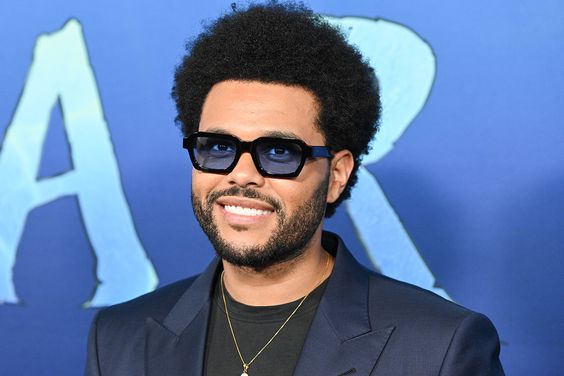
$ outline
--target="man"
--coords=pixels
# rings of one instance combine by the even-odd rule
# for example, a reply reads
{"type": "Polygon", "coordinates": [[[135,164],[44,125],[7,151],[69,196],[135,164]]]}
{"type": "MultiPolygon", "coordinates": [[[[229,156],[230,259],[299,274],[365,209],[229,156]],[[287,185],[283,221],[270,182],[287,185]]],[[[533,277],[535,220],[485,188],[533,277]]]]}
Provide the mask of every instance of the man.
{"type": "Polygon", "coordinates": [[[126,303],[102,310],[93,322],[90,338],[86,375],[296,375],[306,376],[320,375],[502,375],[497,333],[488,319],[419,288],[386,278],[359,266],[337,235],[322,231],[324,217],[332,215],[339,203],[348,197],[362,156],[376,131],[380,110],[377,84],[372,69],[342,35],[301,5],[271,3],[233,12],[217,20],[188,47],[188,53],[176,72],[173,93],[185,138],[183,142],[193,163],[192,200],[195,215],[219,255],[201,275],[181,281],[126,303]]]}

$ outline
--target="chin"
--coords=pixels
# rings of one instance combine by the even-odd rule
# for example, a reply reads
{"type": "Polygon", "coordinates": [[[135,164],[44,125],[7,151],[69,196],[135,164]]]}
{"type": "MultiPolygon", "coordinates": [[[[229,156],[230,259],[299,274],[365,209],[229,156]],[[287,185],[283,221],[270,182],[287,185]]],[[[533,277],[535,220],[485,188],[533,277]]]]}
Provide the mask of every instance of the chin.
{"type": "Polygon", "coordinates": [[[235,230],[237,231],[227,236],[221,235],[223,241],[231,246],[235,250],[242,254],[247,250],[251,249],[256,250],[261,248],[265,246],[268,240],[268,236],[260,236],[248,234],[248,232],[244,230],[240,231],[235,230]]]}

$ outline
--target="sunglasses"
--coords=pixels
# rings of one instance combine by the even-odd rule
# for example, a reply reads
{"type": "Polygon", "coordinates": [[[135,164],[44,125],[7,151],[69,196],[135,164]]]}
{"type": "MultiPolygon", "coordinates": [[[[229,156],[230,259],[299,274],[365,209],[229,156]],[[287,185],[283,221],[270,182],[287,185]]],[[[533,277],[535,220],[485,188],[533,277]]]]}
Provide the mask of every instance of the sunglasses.
{"type": "Polygon", "coordinates": [[[331,148],[326,146],[309,146],[300,140],[270,137],[261,137],[249,142],[243,141],[231,135],[202,132],[196,132],[183,139],[183,148],[188,150],[193,166],[198,170],[206,172],[225,174],[231,172],[235,167],[242,153],[249,152],[257,169],[262,176],[281,178],[290,178],[298,176],[308,158],[332,158],[331,148]]]}

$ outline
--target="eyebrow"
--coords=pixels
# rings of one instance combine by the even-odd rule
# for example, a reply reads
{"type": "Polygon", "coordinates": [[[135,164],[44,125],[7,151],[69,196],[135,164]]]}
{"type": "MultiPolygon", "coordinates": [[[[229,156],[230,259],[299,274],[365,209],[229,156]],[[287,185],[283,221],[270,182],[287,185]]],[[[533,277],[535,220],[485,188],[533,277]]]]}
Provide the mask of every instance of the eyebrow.
{"type": "MultiPolygon", "coordinates": [[[[301,137],[298,136],[294,133],[290,131],[268,130],[263,134],[259,137],[274,137],[278,138],[297,139],[303,141],[301,137]]],[[[206,132],[217,133],[225,134],[237,137],[230,132],[226,129],[218,127],[213,127],[206,130],[206,132]]]]}

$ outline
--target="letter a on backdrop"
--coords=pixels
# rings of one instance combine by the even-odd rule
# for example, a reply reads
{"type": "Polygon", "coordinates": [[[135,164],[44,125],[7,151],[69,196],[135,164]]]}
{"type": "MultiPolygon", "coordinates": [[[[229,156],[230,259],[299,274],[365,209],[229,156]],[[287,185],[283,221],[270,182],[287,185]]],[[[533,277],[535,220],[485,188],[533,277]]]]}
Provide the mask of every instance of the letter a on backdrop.
{"type": "Polygon", "coordinates": [[[121,184],[119,171],[93,71],[89,61],[80,23],[76,20],[70,20],[58,32],[40,36],[35,47],[33,60],[26,83],[12,120],[8,127],[0,153],[0,303],[19,303],[13,280],[13,271],[18,247],[29,211],[64,196],[76,195],[87,234],[97,258],[96,263],[97,286],[93,297],[84,306],[103,306],[127,300],[154,289],[158,282],[157,275],[137,235],[121,184]],[[61,106],[65,128],[70,145],[73,169],[61,175],[38,180],[43,145],[45,140],[52,110],[58,101],[61,106]]]}

